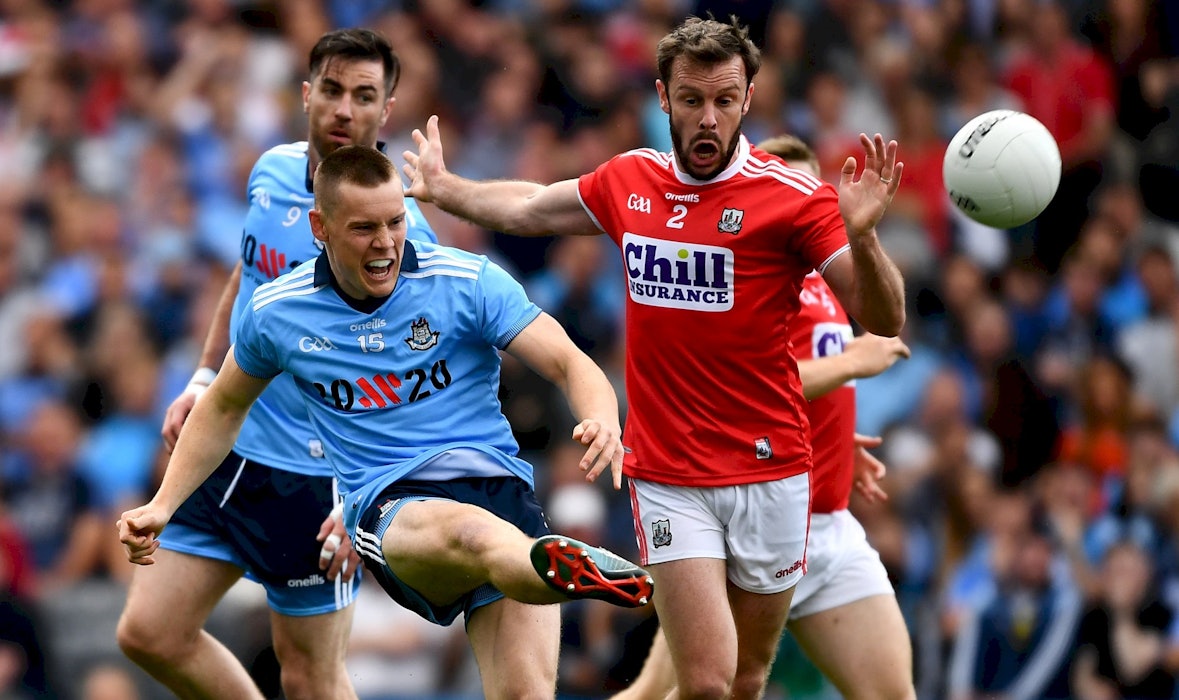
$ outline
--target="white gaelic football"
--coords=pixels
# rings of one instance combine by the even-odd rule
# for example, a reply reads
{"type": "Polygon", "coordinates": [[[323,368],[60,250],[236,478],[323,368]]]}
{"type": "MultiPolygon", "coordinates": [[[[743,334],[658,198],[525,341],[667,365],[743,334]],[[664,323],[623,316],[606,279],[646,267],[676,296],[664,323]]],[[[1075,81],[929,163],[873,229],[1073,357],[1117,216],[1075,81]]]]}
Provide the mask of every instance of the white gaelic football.
{"type": "Polygon", "coordinates": [[[995,228],[1010,228],[1031,221],[1045,209],[1057,191],[1061,175],[1061,158],[1057,143],[1043,124],[1025,113],[1008,110],[995,110],[977,116],[964,125],[950,141],[943,160],[943,182],[951,200],[958,209],[975,221],[995,228]]]}

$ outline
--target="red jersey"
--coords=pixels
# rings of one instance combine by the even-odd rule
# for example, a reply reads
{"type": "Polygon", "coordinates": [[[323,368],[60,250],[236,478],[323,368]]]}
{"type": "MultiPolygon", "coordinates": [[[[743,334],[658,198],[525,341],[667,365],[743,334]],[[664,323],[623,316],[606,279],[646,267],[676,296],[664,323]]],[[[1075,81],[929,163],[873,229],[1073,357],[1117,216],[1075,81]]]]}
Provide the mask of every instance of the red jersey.
{"type": "Polygon", "coordinates": [[[1050,63],[1029,53],[1015,58],[1007,74],[1007,86],[1022,99],[1026,112],[1041,121],[1058,142],[1063,160],[1067,163],[1082,144],[1087,115],[1097,112],[1112,113],[1115,107],[1115,81],[1110,67],[1105,59],[1074,41],[1050,63]]]}
{"type": "MultiPolygon", "coordinates": [[[[810,424],[814,467],[811,481],[812,513],[831,513],[848,507],[853,477],[855,417],[855,393],[854,380],[810,402],[807,412],[810,424]]],[[[790,324],[791,338],[797,360],[817,359],[840,354],[854,335],[847,315],[821,276],[814,272],[806,278],[800,296],[801,310],[790,324]]]]}
{"type": "Polygon", "coordinates": [[[834,187],[752,146],[742,136],[734,162],[714,179],[700,182],[679,169],[672,154],[640,149],[617,156],[579,179],[579,194],[586,211],[619,246],[628,278],[626,381],[629,408],[624,440],[628,448],[624,472],[633,477],[661,483],[702,487],[769,481],[807,472],[811,461],[809,425],[787,324],[797,315],[802,281],[813,268],[821,270],[849,245],[834,187]]]}

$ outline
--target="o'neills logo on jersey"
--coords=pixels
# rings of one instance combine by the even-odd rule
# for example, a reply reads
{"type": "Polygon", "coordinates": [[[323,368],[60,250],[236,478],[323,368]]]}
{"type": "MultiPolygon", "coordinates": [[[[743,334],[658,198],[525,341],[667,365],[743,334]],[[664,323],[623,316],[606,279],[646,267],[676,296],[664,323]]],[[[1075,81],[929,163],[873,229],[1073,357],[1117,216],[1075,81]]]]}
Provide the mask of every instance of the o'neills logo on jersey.
{"type": "Polygon", "coordinates": [[[733,305],[734,256],[732,250],[722,247],[669,241],[627,233],[623,237],[622,246],[628,277],[628,286],[632,300],[645,305],[713,312],[729,311],[733,305]]]}

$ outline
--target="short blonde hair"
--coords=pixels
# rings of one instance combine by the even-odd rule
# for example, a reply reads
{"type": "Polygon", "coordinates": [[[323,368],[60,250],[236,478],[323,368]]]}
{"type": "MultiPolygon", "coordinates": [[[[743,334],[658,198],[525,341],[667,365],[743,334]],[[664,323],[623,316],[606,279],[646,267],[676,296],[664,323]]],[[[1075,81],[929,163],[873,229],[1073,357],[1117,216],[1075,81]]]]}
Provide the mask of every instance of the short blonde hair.
{"type": "Polygon", "coordinates": [[[820,171],[818,157],[812,148],[805,142],[796,136],[789,134],[783,134],[766,139],[759,143],[757,147],[784,160],[789,164],[806,163],[812,167],[816,176],[820,171]]]}

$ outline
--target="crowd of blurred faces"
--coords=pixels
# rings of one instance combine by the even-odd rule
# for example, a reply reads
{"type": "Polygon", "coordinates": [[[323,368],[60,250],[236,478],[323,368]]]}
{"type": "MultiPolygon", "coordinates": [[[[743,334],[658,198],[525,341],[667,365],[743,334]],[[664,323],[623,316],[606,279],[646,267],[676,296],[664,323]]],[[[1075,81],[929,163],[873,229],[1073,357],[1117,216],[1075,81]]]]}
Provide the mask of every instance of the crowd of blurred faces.
{"type": "MultiPolygon", "coordinates": [[[[858,431],[884,436],[887,503],[852,502],[892,577],[913,636],[919,697],[1171,698],[1179,662],[1179,186],[1179,4],[1165,0],[420,0],[0,0],[0,598],[0,697],[53,697],[63,673],[37,612],[89,580],[121,585],[130,574],[112,525],[121,509],[149,498],[166,462],[159,435],[164,409],[189,379],[226,276],[238,258],[250,167],[270,146],[307,137],[299,94],[309,47],[328,28],[365,25],[386,33],[403,62],[396,103],[382,135],[395,162],[430,114],[440,114],[450,169],[473,178],[565,179],[632,147],[672,148],[654,90],[654,42],[688,14],[739,15],[765,53],[744,130],[752,142],[788,131],[810,142],[831,182],[862,131],[898,139],[905,180],[878,233],[906,277],[910,310],[904,336],[914,355],[880,377],[858,382],[858,431]],[[1058,197],[1036,222],[1007,232],[985,228],[955,213],[940,183],[947,139],[973,115],[999,107],[1027,111],[1045,124],[1060,144],[1064,172],[1058,197]]],[[[619,254],[606,237],[524,240],[483,230],[424,207],[442,242],[487,255],[508,269],[622,388],[623,276],[619,254]]],[[[630,554],[636,549],[625,496],[580,483],[567,413],[547,383],[510,361],[504,367],[502,399],[525,456],[533,461],[552,525],[630,554]]],[[[560,690],[570,697],[598,697],[633,677],[652,625],[647,615],[590,604],[567,606],[560,690]]],[[[387,626],[418,630],[400,643],[356,648],[389,677],[361,695],[376,697],[398,684],[397,667],[435,693],[455,677],[436,661],[453,641],[387,609],[387,626]]],[[[793,697],[823,694],[789,649],[775,672],[770,694],[793,697]]],[[[75,687],[87,698],[119,698],[119,667],[103,663],[75,687]]]]}

